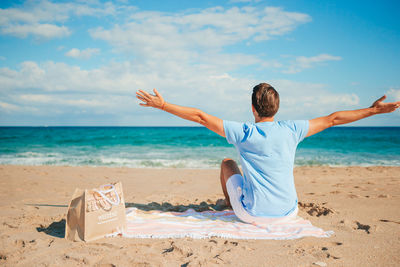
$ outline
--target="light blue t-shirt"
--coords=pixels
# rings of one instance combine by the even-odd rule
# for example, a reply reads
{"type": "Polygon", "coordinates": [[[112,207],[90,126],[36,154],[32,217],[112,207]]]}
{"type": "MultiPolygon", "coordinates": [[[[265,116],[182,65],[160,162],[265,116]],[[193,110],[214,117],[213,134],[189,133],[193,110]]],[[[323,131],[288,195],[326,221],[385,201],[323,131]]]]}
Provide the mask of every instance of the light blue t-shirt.
{"type": "Polygon", "coordinates": [[[289,214],[297,207],[297,195],[294,182],[293,172],[295,153],[298,143],[302,141],[307,134],[309,125],[307,120],[288,121],[284,121],[252,123],[241,123],[230,121],[224,121],[223,124],[227,141],[235,146],[239,153],[243,172],[243,191],[242,202],[244,207],[250,215],[264,217],[281,217],[289,214]]]}

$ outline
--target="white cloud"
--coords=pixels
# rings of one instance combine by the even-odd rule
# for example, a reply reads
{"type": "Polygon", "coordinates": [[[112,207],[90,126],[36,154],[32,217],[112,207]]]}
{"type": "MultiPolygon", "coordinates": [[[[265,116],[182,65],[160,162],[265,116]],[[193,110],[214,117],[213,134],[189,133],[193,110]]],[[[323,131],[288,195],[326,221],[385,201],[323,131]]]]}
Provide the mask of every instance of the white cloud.
{"type": "MultiPolygon", "coordinates": [[[[226,9],[218,7],[204,10],[179,13],[135,12],[126,23],[112,26],[110,29],[98,28],[90,30],[91,36],[96,39],[104,40],[113,46],[115,52],[121,52],[135,57],[132,61],[114,62],[91,69],[86,69],[63,63],[50,61],[41,63],[30,61],[23,62],[16,69],[0,68],[0,93],[1,108],[23,113],[28,110],[40,119],[53,114],[69,115],[83,112],[110,115],[109,120],[104,120],[103,124],[115,125],[123,118],[123,123],[132,125],[155,124],[164,125],[185,123],[168,115],[139,107],[134,97],[136,90],[158,88],[167,100],[179,104],[197,107],[222,118],[241,121],[252,120],[251,109],[251,88],[260,81],[234,74],[240,67],[255,65],[265,68],[283,68],[282,63],[275,61],[265,62],[254,55],[239,53],[231,54],[223,53],[224,47],[245,42],[258,42],[287,34],[300,25],[312,20],[307,14],[285,11],[280,8],[268,8],[259,9],[248,7],[226,9]],[[143,116],[154,119],[143,121],[143,116]]],[[[279,80],[271,82],[282,95],[282,107],[279,113],[284,118],[309,118],[324,112],[332,112],[339,108],[356,106],[359,102],[357,95],[330,93],[326,85],[279,80]]],[[[34,9],[31,15],[21,9],[13,15],[12,21],[18,24],[27,25],[51,23],[55,24],[67,21],[72,14],[98,15],[101,11],[90,9],[92,4],[71,3],[82,7],[75,10],[63,11],[69,7],[43,1],[36,5],[50,6],[41,11],[34,9]],[[43,12],[43,19],[39,19],[39,12],[43,12]],[[47,12],[51,9],[58,11],[47,12]]],[[[310,58],[300,57],[295,60],[301,68],[306,68],[327,60],[337,60],[337,57],[324,54],[310,58]]],[[[65,53],[67,57],[88,58],[100,51],[93,48],[81,50],[74,48],[65,53]]],[[[3,32],[10,22],[0,16],[0,27],[3,32]]],[[[42,36],[39,33],[32,33],[26,30],[26,35],[42,36]]],[[[115,7],[107,13],[112,14],[119,7],[115,7]]]]}
{"type": "Polygon", "coordinates": [[[225,73],[221,75],[211,76],[210,75],[210,79],[214,79],[219,80],[226,79],[231,81],[235,81],[237,79],[235,78],[234,78],[228,74],[226,73],[225,73]]]}
{"type": "Polygon", "coordinates": [[[281,102],[280,112],[279,110],[278,115],[283,119],[310,119],[315,117],[327,115],[333,112],[340,110],[358,107],[360,101],[358,96],[354,93],[333,93],[328,90],[328,86],[324,84],[302,82],[298,82],[287,80],[277,80],[271,81],[271,85],[279,91],[281,102]]]}
{"type": "Polygon", "coordinates": [[[294,12],[288,12],[276,7],[268,7],[261,9],[250,7],[224,9],[220,7],[214,7],[197,12],[177,14],[154,12],[137,12],[132,15],[130,21],[122,25],[116,25],[110,29],[97,28],[90,31],[93,38],[105,40],[121,50],[139,55],[151,56],[152,52],[165,54],[172,52],[210,49],[217,51],[225,46],[248,40],[257,41],[266,40],[292,31],[299,25],[310,21],[310,17],[306,14],[294,12]]]}
{"type": "Polygon", "coordinates": [[[37,38],[46,39],[62,37],[68,36],[71,32],[69,28],[63,25],[57,25],[66,22],[72,15],[77,16],[94,16],[115,15],[117,11],[117,7],[113,3],[109,2],[103,4],[96,1],[92,4],[88,3],[79,3],[75,2],[65,3],[54,3],[46,0],[34,1],[26,1],[22,6],[15,8],[0,9],[0,33],[6,35],[10,35],[21,38],[25,38],[31,35],[37,38]]]}
{"type": "Polygon", "coordinates": [[[262,67],[269,68],[282,68],[283,66],[283,64],[282,63],[275,60],[272,60],[268,61],[263,61],[261,64],[262,67]]]}
{"type": "Polygon", "coordinates": [[[0,108],[4,111],[8,113],[19,110],[19,107],[13,104],[8,103],[0,101],[0,108]]]}
{"type": "Polygon", "coordinates": [[[88,59],[97,54],[100,52],[100,49],[94,48],[89,48],[82,50],[76,49],[78,48],[74,48],[65,53],[66,56],[74,58],[88,59]]]}
{"type": "Polygon", "coordinates": [[[97,108],[114,107],[114,105],[100,96],[86,95],[82,95],[78,96],[73,94],[65,94],[61,95],[53,94],[23,94],[13,99],[26,104],[30,102],[30,105],[36,105],[40,106],[44,104],[47,105],[51,105],[55,107],[59,107],[61,106],[68,107],[68,106],[84,108],[97,108]],[[81,97],[83,97],[89,98],[87,99],[81,97]]]}
{"type": "Polygon", "coordinates": [[[304,70],[305,69],[311,68],[317,65],[317,64],[329,61],[338,61],[342,59],[341,57],[327,54],[320,54],[320,55],[309,57],[302,56],[296,57],[294,61],[291,64],[288,69],[283,71],[285,73],[292,74],[300,72],[304,70]]]}
{"type": "MultiPolygon", "coordinates": [[[[209,9],[176,13],[148,12],[134,12],[129,20],[123,24],[117,24],[109,29],[97,28],[88,30],[93,38],[106,41],[113,46],[115,52],[121,52],[134,57],[134,61],[130,62],[131,67],[138,78],[136,84],[140,86],[147,84],[145,77],[150,81],[160,82],[160,88],[170,85],[174,88],[188,89],[204,91],[204,88],[216,85],[215,79],[208,81],[210,77],[219,77],[243,67],[257,64],[261,67],[265,64],[260,58],[253,55],[234,53],[227,54],[223,53],[224,47],[242,42],[256,42],[272,38],[289,33],[301,24],[308,22],[311,18],[306,14],[286,11],[280,8],[269,7],[258,9],[252,7],[230,8],[215,7],[209,9]]],[[[240,83],[238,79],[235,83],[240,83]]]]}
{"type": "MultiPolygon", "coordinates": [[[[300,25],[312,19],[306,14],[286,11],[280,8],[270,7],[259,9],[248,7],[226,9],[219,7],[209,9],[179,13],[143,12],[134,12],[128,22],[108,29],[99,28],[90,30],[92,37],[107,41],[117,50],[135,56],[133,61],[114,63],[98,68],[87,70],[74,66],[49,61],[39,64],[35,62],[23,62],[17,70],[6,68],[0,69],[0,83],[3,84],[9,98],[1,100],[6,103],[37,108],[47,113],[68,112],[73,104],[77,108],[84,109],[86,105],[93,112],[107,111],[112,112],[128,112],[133,109],[131,101],[136,89],[146,89],[159,88],[166,98],[173,102],[200,107],[208,112],[230,119],[242,120],[251,119],[250,104],[250,92],[256,81],[246,78],[233,76],[230,72],[242,67],[257,64],[266,67],[280,67],[279,62],[264,62],[252,55],[244,54],[225,54],[221,52],[224,47],[242,42],[258,42],[289,33],[300,25]]],[[[62,22],[67,20],[73,11],[65,12],[69,7],[50,4],[47,9],[61,9],[56,12],[44,12],[43,17],[49,16],[48,21],[62,22]]],[[[89,57],[98,50],[80,50],[76,48],[67,52],[66,56],[79,57],[89,57]]],[[[23,20],[27,23],[38,23],[36,11],[23,20]]],[[[149,112],[137,107],[135,112],[149,112]]],[[[80,14],[90,14],[80,9],[80,14]]],[[[140,119],[132,118],[137,124],[140,119]]],[[[41,2],[45,7],[49,2],[41,2]]]]}
{"type": "Polygon", "coordinates": [[[12,27],[7,27],[2,29],[2,33],[12,35],[17,37],[24,38],[29,35],[33,35],[40,38],[50,39],[51,38],[57,38],[64,37],[70,35],[70,31],[67,27],[63,26],[59,26],[50,24],[26,24],[22,25],[16,25],[12,27]]]}
{"type": "Polygon", "coordinates": [[[30,61],[20,63],[19,69],[15,70],[4,68],[0,69],[0,82],[3,86],[3,90],[23,90],[29,88],[47,92],[70,92],[83,93],[87,92],[91,93],[102,92],[113,92],[120,93],[125,92],[135,85],[132,76],[127,73],[134,67],[129,63],[115,64],[92,70],[84,70],[79,67],[68,65],[64,63],[47,62],[40,64],[30,61]]]}
{"type": "MultiPolygon", "coordinates": [[[[235,76],[231,74],[210,69],[203,70],[201,66],[185,69],[178,73],[168,73],[149,72],[147,68],[141,68],[131,62],[114,63],[97,69],[87,70],[62,63],[47,62],[40,64],[33,62],[25,62],[16,70],[5,68],[0,69],[0,84],[4,85],[0,99],[3,109],[28,110],[37,116],[46,116],[50,114],[77,114],[84,111],[90,114],[108,114],[114,116],[108,121],[104,121],[104,125],[118,123],[119,118],[124,118],[124,123],[132,125],[142,125],[150,122],[143,121],[142,116],[146,114],[153,117],[151,123],[161,125],[182,124],[186,122],[166,114],[162,115],[153,111],[139,107],[134,96],[136,90],[158,88],[168,102],[197,107],[221,118],[242,121],[252,121],[251,108],[251,88],[260,81],[235,76]]],[[[278,119],[308,119],[322,115],[326,115],[339,109],[346,109],[356,107],[359,101],[358,96],[354,94],[331,93],[325,84],[305,83],[285,80],[269,81],[279,92],[282,100],[281,109],[278,114],[278,119]]]]}
{"type": "Polygon", "coordinates": [[[388,90],[386,94],[389,98],[393,99],[393,101],[400,101],[400,89],[396,89],[392,88],[388,90]]]}
{"type": "MultiPolygon", "coordinates": [[[[386,94],[388,98],[388,102],[396,101],[400,101],[400,89],[390,88],[386,93],[386,94]]],[[[395,113],[399,116],[400,116],[400,113],[398,109],[395,113]]]]}

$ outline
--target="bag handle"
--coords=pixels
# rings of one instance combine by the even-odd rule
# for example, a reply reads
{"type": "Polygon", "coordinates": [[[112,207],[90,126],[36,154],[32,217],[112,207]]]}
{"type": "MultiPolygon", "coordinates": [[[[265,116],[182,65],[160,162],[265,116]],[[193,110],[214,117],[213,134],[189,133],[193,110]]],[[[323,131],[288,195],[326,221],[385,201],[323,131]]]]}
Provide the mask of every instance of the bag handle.
{"type": "Polygon", "coordinates": [[[107,184],[102,186],[103,190],[99,190],[93,189],[93,191],[97,192],[99,195],[109,203],[112,205],[116,206],[120,204],[120,198],[116,190],[114,185],[110,184],[107,184]],[[116,196],[116,200],[115,202],[110,199],[110,198],[105,195],[107,193],[111,193],[109,192],[114,192],[116,196]],[[106,190],[105,187],[111,187],[110,189],[106,190]]]}

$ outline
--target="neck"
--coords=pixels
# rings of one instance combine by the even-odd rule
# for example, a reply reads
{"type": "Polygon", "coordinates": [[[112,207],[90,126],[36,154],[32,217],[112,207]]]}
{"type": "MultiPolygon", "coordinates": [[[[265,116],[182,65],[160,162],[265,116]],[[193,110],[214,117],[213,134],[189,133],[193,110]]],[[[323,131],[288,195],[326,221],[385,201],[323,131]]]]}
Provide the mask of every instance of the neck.
{"type": "Polygon", "coordinates": [[[274,117],[263,117],[259,118],[261,117],[256,117],[255,120],[256,123],[263,122],[272,122],[274,121],[274,117]]]}

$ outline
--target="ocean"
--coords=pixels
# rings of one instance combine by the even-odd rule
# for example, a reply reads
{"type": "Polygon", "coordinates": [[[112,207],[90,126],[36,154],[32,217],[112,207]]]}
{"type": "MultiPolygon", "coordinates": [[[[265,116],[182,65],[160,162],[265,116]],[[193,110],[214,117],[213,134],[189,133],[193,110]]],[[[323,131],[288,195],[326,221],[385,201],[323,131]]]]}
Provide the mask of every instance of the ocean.
{"type": "MultiPolygon", "coordinates": [[[[218,168],[222,158],[229,157],[237,160],[238,156],[233,146],[227,143],[225,139],[203,127],[0,127],[0,164],[27,165],[97,166],[128,167],[145,168],[218,168]]],[[[334,127],[307,138],[299,144],[296,155],[295,166],[400,166],[400,127],[334,127]]]]}

